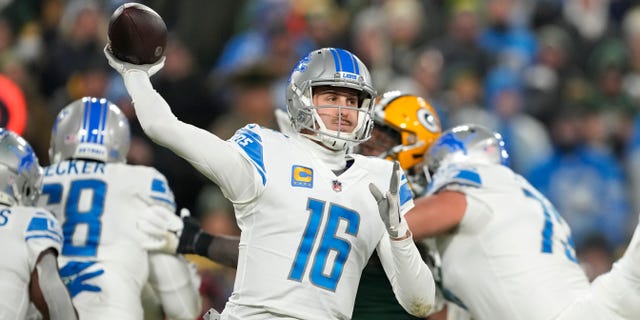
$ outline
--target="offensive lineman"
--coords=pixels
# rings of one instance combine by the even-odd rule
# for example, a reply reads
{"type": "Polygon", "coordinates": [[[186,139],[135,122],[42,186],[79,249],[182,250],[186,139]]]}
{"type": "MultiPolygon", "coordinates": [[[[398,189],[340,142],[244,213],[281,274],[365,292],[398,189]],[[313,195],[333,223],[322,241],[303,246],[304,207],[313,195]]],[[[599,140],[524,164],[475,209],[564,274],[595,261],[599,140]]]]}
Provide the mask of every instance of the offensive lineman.
{"type": "Polygon", "coordinates": [[[429,172],[433,173],[433,179],[428,188],[426,196],[416,200],[416,206],[406,215],[416,238],[435,236],[442,261],[442,281],[445,297],[468,310],[474,319],[553,319],[560,320],[599,319],[608,320],[640,318],[640,227],[638,227],[624,256],[614,264],[612,271],[599,277],[591,284],[577,261],[569,227],[549,201],[525,180],[506,166],[508,158],[502,137],[478,125],[463,125],[445,131],[431,147],[427,155],[429,172]]]}

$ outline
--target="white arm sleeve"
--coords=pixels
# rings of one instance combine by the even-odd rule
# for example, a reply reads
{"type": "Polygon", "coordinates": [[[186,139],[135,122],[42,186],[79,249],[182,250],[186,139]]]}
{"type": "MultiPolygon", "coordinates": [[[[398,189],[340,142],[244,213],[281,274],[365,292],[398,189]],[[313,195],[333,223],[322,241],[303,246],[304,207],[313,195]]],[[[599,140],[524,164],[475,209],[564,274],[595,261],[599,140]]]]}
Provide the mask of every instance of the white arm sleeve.
{"type": "Polygon", "coordinates": [[[141,71],[132,70],[123,76],[126,87],[133,101],[137,117],[145,133],[156,143],[170,149],[188,162],[204,175],[220,186],[225,195],[233,202],[242,202],[252,199],[259,191],[262,186],[261,178],[251,163],[236,149],[228,142],[221,139],[212,133],[189,124],[179,121],[171,111],[170,107],[162,97],[154,90],[147,74],[141,71]]]}
{"type": "Polygon", "coordinates": [[[428,267],[424,262],[420,254],[411,237],[401,240],[391,240],[386,234],[378,245],[376,249],[386,274],[391,284],[396,298],[402,307],[409,313],[417,317],[426,317],[434,306],[435,300],[435,283],[432,275],[428,267]]]}
{"type": "Polygon", "coordinates": [[[178,256],[161,253],[149,253],[149,283],[156,293],[161,303],[163,309],[167,317],[171,319],[194,319],[200,314],[201,308],[201,299],[199,293],[199,287],[200,283],[199,278],[195,273],[194,268],[182,256],[178,256]]]}
{"type": "Polygon", "coordinates": [[[70,296],[58,273],[56,258],[53,254],[44,254],[39,262],[36,266],[40,291],[47,305],[50,319],[55,320],[65,320],[78,319],[70,296]]]}

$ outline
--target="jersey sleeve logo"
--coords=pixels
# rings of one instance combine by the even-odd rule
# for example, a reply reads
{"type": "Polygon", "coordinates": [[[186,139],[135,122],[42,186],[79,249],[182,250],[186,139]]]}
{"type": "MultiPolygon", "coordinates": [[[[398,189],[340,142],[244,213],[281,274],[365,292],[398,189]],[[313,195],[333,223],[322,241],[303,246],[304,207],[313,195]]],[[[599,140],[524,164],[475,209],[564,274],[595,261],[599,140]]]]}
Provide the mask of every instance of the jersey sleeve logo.
{"type": "Polygon", "coordinates": [[[43,213],[38,212],[30,221],[26,231],[25,240],[27,241],[31,239],[45,238],[50,239],[60,244],[62,244],[63,237],[60,231],[60,227],[56,225],[57,223],[52,216],[48,216],[43,213]]]}
{"type": "Polygon", "coordinates": [[[264,164],[262,138],[258,133],[252,130],[258,126],[256,125],[250,124],[240,129],[228,140],[235,143],[245,152],[245,153],[249,158],[251,162],[261,176],[263,185],[266,185],[266,170],[264,164]]]}
{"type": "Polygon", "coordinates": [[[313,169],[297,165],[293,165],[292,170],[291,185],[294,187],[298,187],[313,188],[313,169]]]}

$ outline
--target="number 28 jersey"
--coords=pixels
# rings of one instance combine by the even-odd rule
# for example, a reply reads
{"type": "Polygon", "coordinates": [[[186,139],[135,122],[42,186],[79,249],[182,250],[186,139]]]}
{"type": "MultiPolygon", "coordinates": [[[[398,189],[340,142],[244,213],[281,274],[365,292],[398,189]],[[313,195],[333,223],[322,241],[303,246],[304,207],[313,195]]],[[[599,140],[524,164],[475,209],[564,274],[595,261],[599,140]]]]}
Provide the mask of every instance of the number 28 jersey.
{"type": "MultiPolygon", "coordinates": [[[[250,312],[264,309],[273,314],[285,314],[307,319],[347,319],[351,317],[355,297],[362,270],[375,249],[381,246],[389,252],[385,244],[389,239],[378,211],[377,204],[369,190],[369,184],[374,183],[380,190],[388,190],[393,163],[379,159],[353,155],[353,164],[339,176],[330,170],[314,151],[313,147],[322,148],[309,140],[295,135],[290,137],[278,132],[250,125],[241,129],[229,141],[254,167],[256,178],[247,184],[257,184],[257,194],[247,201],[234,201],[237,220],[241,229],[240,252],[234,290],[223,314],[231,313],[234,317],[263,319],[250,312]]],[[[400,194],[403,213],[414,205],[411,194],[403,177],[400,194]]]]}
{"type": "Polygon", "coordinates": [[[116,163],[105,163],[81,160],[67,160],[45,168],[44,184],[40,204],[51,210],[58,218],[62,226],[64,241],[59,259],[60,273],[67,286],[81,318],[130,319],[143,319],[139,295],[148,276],[148,254],[138,242],[136,224],[140,213],[154,203],[175,207],[173,195],[164,176],[153,168],[116,163]]]}
{"type": "Polygon", "coordinates": [[[445,297],[468,309],[476,319],[551,319],[573,302],[576,296],[589,290],[589,283],[577,261],[568,225],[546,198],[535,189],[523,178],[503,165],[453,165],[438,172],[429,187],[428,194],[444,189],[459,191],[466,195],[467,209],[463,218],[453,235],[446,235],[436,238],[442,261],[442,281],[445,297]]]}

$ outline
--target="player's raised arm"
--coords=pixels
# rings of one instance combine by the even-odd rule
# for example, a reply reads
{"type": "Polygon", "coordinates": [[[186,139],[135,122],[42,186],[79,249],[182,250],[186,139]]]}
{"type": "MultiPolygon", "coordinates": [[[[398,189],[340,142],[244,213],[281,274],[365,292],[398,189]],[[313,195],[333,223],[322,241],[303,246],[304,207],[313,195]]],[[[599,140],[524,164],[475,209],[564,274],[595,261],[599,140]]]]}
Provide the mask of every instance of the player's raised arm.
{"type": "Polygon", "coordinates": [[[149,77],[160,69],[165,61],[162,59],[152,65],[136,65],[118,60],[106,46],[105,53],[111,66],[122,75],[127,89],[133,100],[137,117],[145,133],[155,142],[170,149],[193,165],[196,169],[219,185],[231,200],[245,200],[256,194],[260,184],[252,184],[260,179],[259,175],[250,162],[236,149],[228,142],[207,131],[186,123],[179,121],[171,111],[170,107],[152,86],[149,77]]]}
{"type": "Polygon", "coordinates": [[[406,222],[402,216],[399,195],[399,178],[400,174],[399,163],[395,161],[390,183],[390,190],[383,195],[376,185],[370,184],[369,188],[378,205],[380,215],[387,229],[388,236],[381,240],[376,249],[388,278],[392,285],[394,293],[399,302],[408,313],[418,317],[426,317],[433,308],[435,299],[435,283],[432,274],[423,260],[414,243],[406,222]]]}

